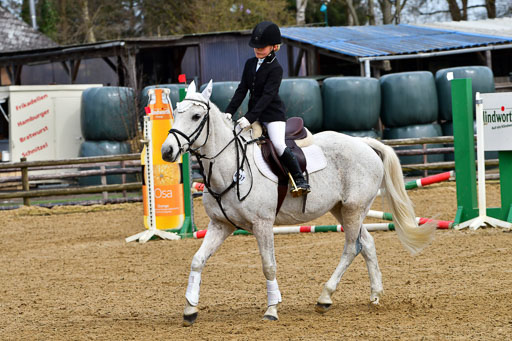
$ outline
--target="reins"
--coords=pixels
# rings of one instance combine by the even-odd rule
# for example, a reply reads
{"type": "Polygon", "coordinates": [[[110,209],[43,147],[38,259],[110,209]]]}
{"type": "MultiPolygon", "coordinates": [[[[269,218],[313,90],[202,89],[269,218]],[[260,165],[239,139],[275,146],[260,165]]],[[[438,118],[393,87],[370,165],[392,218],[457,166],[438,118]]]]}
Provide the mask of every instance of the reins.
{"type": "Polygon", "coordinates": [[[188,151],[196,157],[204,184],[208,192],[217,202],[225,218],[236,228],[241,228],[229,218],[222,205],[222,197],[233,188],[236,187],[237,197],[239,201],[243,201],[247,198],[251,191],[253,186],[253,181],[252,170],[247,155],[247,149],[248,145],[259,141],[260,138],[247,141],[241,134],[243,129],[236,133],[236,123],[234,123],[232,132],[234,137],[217,153],[213,156],[209,157],[197,151],[206,144],[208,140],[210,132],[210,103],[192,99],[183,99],[200,103],[206,106],[207,112],[203,119],[195,130],[188,136],[182,132],[173,128],[168,132],[176,138],[181,154],[188,151]],[[221,192],[215,192],[211,187],[211,179],[213,166],[216,158],[224,152],[234,141],[235,143],[237,168],[235,174],[236,180],[234,178],[230,184],[221,192]],[[242,196],[240,192],[240,175],[244,170],[244,163],[247,164],[248,172],[250,176],[250,187],[247,193],[242,196]],[[200,146],[196,148],[191,147],[198,138],[206,124],[207,130],[207,135],[204,142],[200,146]],[[177,135],[179,135],[186,139],[188,147],[187,151],[181,144],[177,135]],[[210,162],[207,175],[203,165],[202,160],[209,160],[210,162]]]}

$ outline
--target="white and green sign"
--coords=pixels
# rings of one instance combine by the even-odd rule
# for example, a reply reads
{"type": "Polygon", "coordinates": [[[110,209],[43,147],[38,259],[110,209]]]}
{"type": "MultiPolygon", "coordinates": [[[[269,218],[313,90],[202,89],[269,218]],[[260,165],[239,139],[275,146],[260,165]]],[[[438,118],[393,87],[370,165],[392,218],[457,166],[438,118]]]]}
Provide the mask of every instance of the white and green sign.
{"type": "Polygon", "coordinates": [[[484,143],[484,150],[489,151],[499,151],[512,150],[512,92],[503,93],[493,93],[481,94],[483,102],[484,143]]]}

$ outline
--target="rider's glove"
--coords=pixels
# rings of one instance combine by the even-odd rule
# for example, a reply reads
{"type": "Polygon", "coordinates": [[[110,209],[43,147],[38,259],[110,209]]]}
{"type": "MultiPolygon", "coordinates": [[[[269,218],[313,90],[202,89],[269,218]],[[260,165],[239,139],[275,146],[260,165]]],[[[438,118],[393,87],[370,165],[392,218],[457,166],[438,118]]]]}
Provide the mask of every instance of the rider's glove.
{"type": "Polygon", "coordinates": [[[225,113],[225,118],[229,120],[232,120],[232,114],[230,113],[225,113]]]}
{"type": "Polygon", "coordinates": [[[243,130],[247,129],[251,124],[250,123],[245,117],[241,117],[237,122],[240,128],[243,130]]]}

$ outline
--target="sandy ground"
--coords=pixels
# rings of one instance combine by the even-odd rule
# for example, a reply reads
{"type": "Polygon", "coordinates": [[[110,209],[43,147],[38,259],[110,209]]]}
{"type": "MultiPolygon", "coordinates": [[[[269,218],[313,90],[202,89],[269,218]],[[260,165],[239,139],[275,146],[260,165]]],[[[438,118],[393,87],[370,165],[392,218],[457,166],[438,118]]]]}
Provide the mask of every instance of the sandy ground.
{"type": "MultiPolygon", "coordinates": [[[[343,278],[334,297],[334,304],[328,313],[321,315],[314,311],[314,305],[324,283],[337,265],[344,241],[342,233],[279,235],[275,240],[279,283],[283,297],[277,322],[261,321],[266,303],[266,289],[255,239],[251,236],[230,237],[209,262],[203,273],[199,318],[191,328],[181,327],[185,291],[191,259],[202,241],[191,239],[176,241],[151,241],[145,244],[127,243],[123,239],[142,230],[142,203],[98,207],[43,209],[32,208],[0,213],[3,224],[0,233],[0,340],[353,340],[470,340],[510,340],[512,333],[512,234],[490,228],[473,231],[438,231],[435,242],[419,256],[411,257],[401,246],[394,232],[374,232],[385,291],[379,307],[369,305],[369,282],[363,258],[358,256],[343,278]]],[[[456,208],[455,186],[452,182],[409,192],[419,215],[453,220],[456,208]]],[[[208,221],[200,200],[195,199],[195,215],[198,226],[203,229],[208,221]]],[[[488,206],[499,205],[499,186],[490,184],[488,188],[488,206]]],[[[318,224],[335,224],[334,217],[327,215],[312,222],[318,224]]]]}

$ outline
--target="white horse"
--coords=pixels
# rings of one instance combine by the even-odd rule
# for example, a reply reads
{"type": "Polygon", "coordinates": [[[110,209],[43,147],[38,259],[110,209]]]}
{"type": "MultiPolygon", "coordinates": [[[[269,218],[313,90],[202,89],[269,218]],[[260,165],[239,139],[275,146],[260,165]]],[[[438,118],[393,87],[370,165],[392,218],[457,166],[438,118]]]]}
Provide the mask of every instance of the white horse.
{"type": "Polygon", "coordinates": [[[322,149],[328,162],[325,168],[309,175],[312,191],[307,197],[306,210],[302,212],[302,197],[293,198],[289,192],[276,217],[277,184],[262,175],[257,169],[254,161],[252,148],[258,148],[254,143],[246,145],[244,141],[251,141],[250,131],[237,134],[232,121],[209,100],[212,89],[211,81],[202,93],[197,92],[193,81],[189,86],[184,100],[178,104],[173,128],[162,146],[162,156],[165,161],[175,162],[183,152],[191,151],[202,156],[201,162],[206,174],[209,189],[205,189],[203,197],[204,206],[210,219],[208,230],[200,248],[193,257],[186,294],[183,325],[189,326],[197,319],[201,274],[206,262],[235,229],[234,224],[252,233],[257,241],[267,285],[267,309],[262,319],[278,320],[277,307],[281,300],[281,295],[276,278],[273,225],[296,224],[307,222],[331,212],[343,226],[345,237],[344,249],[338,265],[330,278],[325,284],[317,302],[316,310],[322,313],[328,310],[332,302],[331,297],[346,270],[358,254],[362,253],[368,268],[371,290],[370,301],[377,305],[383,290],[382,281],[373,238],[362,224],[382,184],[385,195],[389,200],[398,236],[404,247],[413,254],[418,253],[433,240],[435,224],[428,224],[420,227],[416,224],[414,210],[405,190],[400,163],[393,149],[372,138],[357,138],[330,131],[325,131],[314,135],[314,143],[322,149]],[[246,175],[244,180],[236,181],[240,167],[244,168],[246,175]],[[247,160],[243,161],[243,150],[247,148],[247,160]]]}

